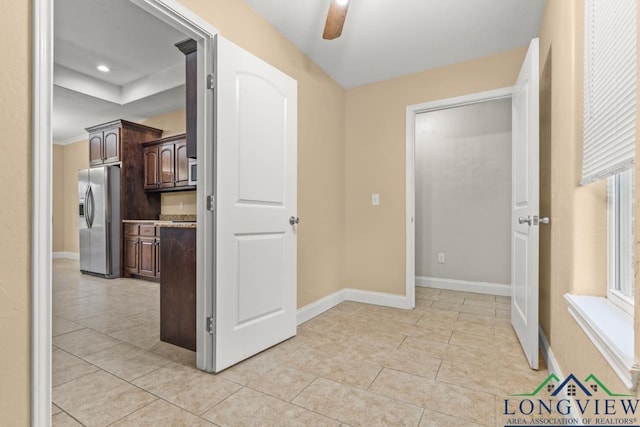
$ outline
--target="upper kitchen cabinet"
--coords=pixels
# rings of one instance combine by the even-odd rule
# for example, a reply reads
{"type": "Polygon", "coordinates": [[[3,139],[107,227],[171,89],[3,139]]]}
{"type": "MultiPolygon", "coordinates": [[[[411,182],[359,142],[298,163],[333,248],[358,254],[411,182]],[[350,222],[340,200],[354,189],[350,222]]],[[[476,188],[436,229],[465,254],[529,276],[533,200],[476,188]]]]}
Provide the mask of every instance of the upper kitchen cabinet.
{"type": "Polygon", "coordinates": [[[103,130],[90,131],[89,140],[90,166],[94,166],[113,163],[120,161],[120,138],[119,127],[103,130]]]}
{"type": "Polygon", "coordinates": [[[188,154],[188,142],[186,141],[175,142],[175,174],[174,183],[176,187],[187,186],[189,185],[189,163],[190,165],[188,154]]]}
{"type": "Polygon", "coordinates": [[[186,152],[187,158],[197,158],[197,42],[191,39],[187,39],[174,45],[185,55],[185,62],[186,66],[185,70],[186,86],[186,152]]]}
{"type": "Polygon", "coordinates": [[[189,185],[189,159],[187,154],[188,148],[185,134],[182,134],[165,138],[144,143],[144,174],[145,178],[144,189],[148,191],[166,191],[191,190],[195,188],[195,185],[189,185]]]}
{"type": "Polygon", "coordinates": [[[110,122],[87,128],[85,129],[89,134],[89,162],[90,166],[96,166],[126,161],[138,162],[139,156],[139,144],[144,141],[161,137],[162,130],[122,120],[117,120],[110,122]]]}

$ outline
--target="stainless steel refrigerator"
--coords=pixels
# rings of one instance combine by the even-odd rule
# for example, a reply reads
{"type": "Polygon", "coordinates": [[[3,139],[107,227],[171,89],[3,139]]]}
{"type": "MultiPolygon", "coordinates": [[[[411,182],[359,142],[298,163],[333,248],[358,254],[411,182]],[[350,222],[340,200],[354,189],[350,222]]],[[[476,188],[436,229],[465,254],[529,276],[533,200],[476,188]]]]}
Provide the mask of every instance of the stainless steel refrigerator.
{"type": "Polygon", "coordinates": [[[101,166],[79,171],[78,182],[79,214],[80,268],[82,273],[92,274],[108,278],[120,277],[120,168],[116,166],[101,166]]]}

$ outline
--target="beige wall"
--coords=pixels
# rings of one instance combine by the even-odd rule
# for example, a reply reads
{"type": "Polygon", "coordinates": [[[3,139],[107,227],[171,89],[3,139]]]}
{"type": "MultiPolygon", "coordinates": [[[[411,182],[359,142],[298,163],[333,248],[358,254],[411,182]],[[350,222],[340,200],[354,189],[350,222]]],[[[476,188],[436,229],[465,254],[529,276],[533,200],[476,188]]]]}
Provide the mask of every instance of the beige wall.
{"type": "Polygon", "coordinates": [[[163,193],[161,196],[161,214],[168,215],[197,215],[197,206],[196,191],[188,191],[186,192],[175,192],[163,193]]]}
{"type": "Polygon", "coordinates": [[[0,15],[0,55],[3,59],[0,71],[0,103],[0,122],[3,126],[3,136],[0,143],[3,165],[0,171],[2,182],[0,189],[0,257],[2,268],[0,276],[0,340],[3,344],[0,356],[0,425],[29,425],[30,357],[30,310],[29,305],[30,291],[31,185],[32,160],[31,151],[31,94],[30,83],[32,50],[31,45],[31,2],[20,2],[2,5],[0,15]]]}
{"type": "Polygon", "coordinates": [[[65,207],[65,203],[62,197],[56,197],[56,195],[64,195],[64,146],[60,145],[53,145],[52,150],[52,225],[52,252],[64,252],[65,207]]]}
{"type": "Polygon", "coordinates": [[[186,109],[182,109],[176,111],[151,117],[140,121],[141,125],[142,124],[164,130],[163,131],[162,137],[168,137],[183,133],[185,132],[186,126],[186,109]]]}
{"type": "Polygon", "coordinates": [[[551,217],[551,227],[541,227],[540,300],[540,322],[563,373],[573,373],[583,378],[592,372],[612,390],[624,390],[624,386],[582,330],[568,313],[563,294],[568,293],[602,295],[606,292],[606,185],[602,183],[579,188],[581,168],[582,130],[583,38],[584,3],[578,1],[548,0],[540,33],[541,99],[541,215],[551,217]]]}
{"type": "Polygon", "coordinates": [[[397,294],[405,294],[405,210],[406,206],[405,185],[406,106],[510,86],[514,84],[526,51],[522,48],[463,63],[353,89],[347,92],[346,177],[347,285],[353,288],[397,294]],[[370,193],[381,193],[381,206],[371,206],[370,193]]]}
{"type": "Polygon", "coordinates": [[[345,204],[344,189],[345,91],[245,3],[240,0],[212,0],[204,2],[197,0],[179,0],[217,28],[223,36],[296,79],[298,83],[298,215],[301,221],[298,230],[298,307],[303,306],[345,287],[344,273],[345,269],[345,204]]]}
{"type": "MultiPolygon", "coordinates": [[[[62,146],[63,150],[63,187],[61,192],[54,188],[53,195],[53,199],[63,200],[64,206],[64,224],[62,241],[63,243],[63,252],[79,253],[78,212],[78,171],[89,167],[89,161],[88,140],[78,142],[62,146]]],[[[61,239],[56,235],[54,229],[54,241],[58,241],[61,239]]],[[[54,158],[54,168],[58,168],[54,158]]]]}

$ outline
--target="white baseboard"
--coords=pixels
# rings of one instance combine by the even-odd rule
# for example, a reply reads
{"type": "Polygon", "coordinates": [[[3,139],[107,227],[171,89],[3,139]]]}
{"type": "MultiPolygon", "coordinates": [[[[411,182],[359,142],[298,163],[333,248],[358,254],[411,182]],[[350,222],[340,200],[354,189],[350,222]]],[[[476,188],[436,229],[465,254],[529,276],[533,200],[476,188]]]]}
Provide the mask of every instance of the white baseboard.
{"type": "Polygon", "coordinates": [[[332,308],[346,300],[346,290],[344,289],[320,299],[302,307],[297,310],[297,324],[299,325],[311,319],[332,308]]]}
{"type": "Polygon", "coordinates": [[[62,258],[75,260],[79,260],[79,253],[69,252],[53,252],[52,255],[52,259],[58,259],[62,258]]]}
{"type": "Polygon", "coordinates": [[[509,285],[503,284],[484,282],[479,282],[429,277],[416,276],[415,280],[416,286],[459,291],[471,292],[494,295],[505,296],[511,296],[511,289],[509,285]]]}
{"type": "MultiPolygon", "coordinates": [[[[549,374],[555,374],[561,381],[565,378],[546,337],[541,327],[539,327],[539,345],[549,374]]],[[[575,408],[577,407],[573,397],[567,396],[566,390],[563,390],[560,397],[561,399],[565,399],[571,402],[570,409],[571,407],[570,413],[564,418],[572,418],[580,421],[578,425],[583,425],[583,423],[579,412],[575,408]]]]}
{"type": "Polygon", "coordinates": [[[556,374],[560,378],[564,378],[559,365],[555,357],[547,339],[541,327],[539,329],[539,341],[540,349],[542,353],[545,363],[550,374],[556,374]]]}
{"type": "Polygon", "coordinates": [[[346,293],[346,300],[355,302],[364,303],[388,307],[404,309],[410,309],[407,298],[403,295],[399,295],[353,289],[345,289],[346,293]]]}
{"type": "Polygon", "coordinates": [[[297,310],[297,324],[299,325],[313,318],[345,301],[349,301],[402,309],[409,309],[409,305],[405,296],[346,288],[324,297],[297,310]]]}

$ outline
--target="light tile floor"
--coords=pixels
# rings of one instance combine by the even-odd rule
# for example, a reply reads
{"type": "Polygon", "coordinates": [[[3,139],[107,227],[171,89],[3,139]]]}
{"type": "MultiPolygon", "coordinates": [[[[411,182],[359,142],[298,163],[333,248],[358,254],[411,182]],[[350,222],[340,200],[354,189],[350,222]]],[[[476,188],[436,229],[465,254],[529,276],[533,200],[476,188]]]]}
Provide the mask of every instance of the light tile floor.
{"type": "Polygon", "coordinates": [[[295,337],[215,376],[195,369],[195,353],[159,341],[159,284],[131,279],[106,280],[79,274],[77,261],[55,260],[53,288],[53,426],[154,426],[158,425],[279,426],[376,426],[504,426],[500,405],[506,395],[532,391],[548,374],[546,370],[530,371],[509,322],[509,298],[424,288],[416,288],[416,310],[409,311],[345,302],[300,326],[295,337]]]}

